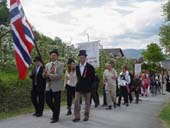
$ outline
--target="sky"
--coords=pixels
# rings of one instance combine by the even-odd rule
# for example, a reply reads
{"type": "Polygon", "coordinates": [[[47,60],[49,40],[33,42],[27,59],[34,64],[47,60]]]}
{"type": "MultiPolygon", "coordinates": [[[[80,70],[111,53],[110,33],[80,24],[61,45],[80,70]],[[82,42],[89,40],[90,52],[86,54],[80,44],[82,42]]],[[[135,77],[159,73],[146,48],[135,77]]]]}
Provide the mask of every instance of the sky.
{"type": "Polygon", "coordinates": [[[88,37],[90,41],[100,40],[100,44],[105,48],[120,48],[125,49],[129,48],[140,49],[146,48],[149,43],[154,42],[159,43],[159,30],[160,26],[164,23],[164,18],[162,15],[162,4],[167,0],[21,0],[25,13],[28,19],[32,26],[41,33],[48,36],[52,38],[58,37],[62,39],[62,41],[73,44],[84,42],[88,42],[88,37]]]}

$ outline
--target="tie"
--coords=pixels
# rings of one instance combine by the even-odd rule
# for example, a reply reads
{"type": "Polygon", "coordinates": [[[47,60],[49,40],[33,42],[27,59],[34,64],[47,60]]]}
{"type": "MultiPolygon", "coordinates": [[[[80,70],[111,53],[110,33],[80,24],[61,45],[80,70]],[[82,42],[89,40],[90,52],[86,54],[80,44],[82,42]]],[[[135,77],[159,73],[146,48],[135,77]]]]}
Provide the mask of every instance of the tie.
{"type": "Polygon", "coordinates": [[[55,65],[56,64],[52,63],[50,71],[50,73],[54,74],[55,72],[55,65]]]}

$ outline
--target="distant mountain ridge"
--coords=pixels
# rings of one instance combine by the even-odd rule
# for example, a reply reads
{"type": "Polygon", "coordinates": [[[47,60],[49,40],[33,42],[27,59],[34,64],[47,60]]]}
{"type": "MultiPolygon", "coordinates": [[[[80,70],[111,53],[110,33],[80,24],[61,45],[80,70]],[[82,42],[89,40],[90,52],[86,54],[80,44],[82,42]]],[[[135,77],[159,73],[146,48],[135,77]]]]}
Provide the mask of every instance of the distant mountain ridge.
{"type": "Polygon", "coordinates": [[[123,52],[125,57],[128,58],[138,58],[142,57],[142,51],[146,50],[144,49],[124,49],[122,50],[123,52]]]}

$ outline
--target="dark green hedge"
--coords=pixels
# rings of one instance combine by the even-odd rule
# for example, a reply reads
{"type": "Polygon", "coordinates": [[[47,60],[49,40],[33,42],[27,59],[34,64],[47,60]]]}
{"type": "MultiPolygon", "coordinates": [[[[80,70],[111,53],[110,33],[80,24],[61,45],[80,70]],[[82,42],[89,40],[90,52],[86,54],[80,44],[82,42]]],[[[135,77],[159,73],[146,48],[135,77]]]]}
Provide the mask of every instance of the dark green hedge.
{"type": "MultiPolygon", "coordinates": [[[[1,71],[0,76],[0,113],[5,113],[16,112],[19,110],[27,108],[31,108],[32,106],[30,95],[32,84],[30,79],[28,77],[27,79],[23,81],[18,79],[17,74],[13,73],[14,74],[6,73],[2,73],[1,71]]],[[[65,104],[66,98],[66,91],[62,91],[61,101],[65,104]]],[[[101,84],[99,88],[99,92],[102,92],[102,86],[101,84]]],[[[101,77],[101,75],[99,72],[99,77],[101,77]]],[[[101,82],[102,84],[102,79],[101,82]]]]}
{"type": "Polygon", "coordinates": [[[30,94],[31,86],[31,80],[27,79],[23,81],[22,81],[18,79],[8,79],[8,81],[4,81],[0,79],[0,113],[2,112],[4,113],[16,111],[23,108],[27,108],[31,106],[30,94]]]}

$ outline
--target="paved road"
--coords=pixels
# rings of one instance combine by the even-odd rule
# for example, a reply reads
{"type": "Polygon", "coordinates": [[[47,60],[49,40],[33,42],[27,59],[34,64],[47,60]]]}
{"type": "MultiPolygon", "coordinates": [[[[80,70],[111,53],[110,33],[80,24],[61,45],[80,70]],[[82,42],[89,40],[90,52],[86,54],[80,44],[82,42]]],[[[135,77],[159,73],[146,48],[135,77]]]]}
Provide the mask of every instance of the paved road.
{"type": "Polygon", "coordinates": [[[115,109],[109,110],[105,110],[103,107],[95,108],[92,105],[90,120],[86,122],[81,121],[77,123],[73,123],[71,120],[73,119],[73,115],[69,116],[65,116],[66,110],[65,106],[62,108],[61,113],[60,120],[58,123],[50,124],[49,121],[50,123],[51,112],[49,111],[45,111],[43,117],[39,118],[31,116],[31,114],[24,115],[18,116],[14,118],[10,118],[5,120],[1,120],[0,123],[0,128],[162,128],[160,121],[156,117],[158,112],[167,98],[170,96],[168,95],[161,95],[153,97],[142,98],[143,101],[138,104],[133,103],[128,107],[122,105],[121,107],[115,109]]]}

